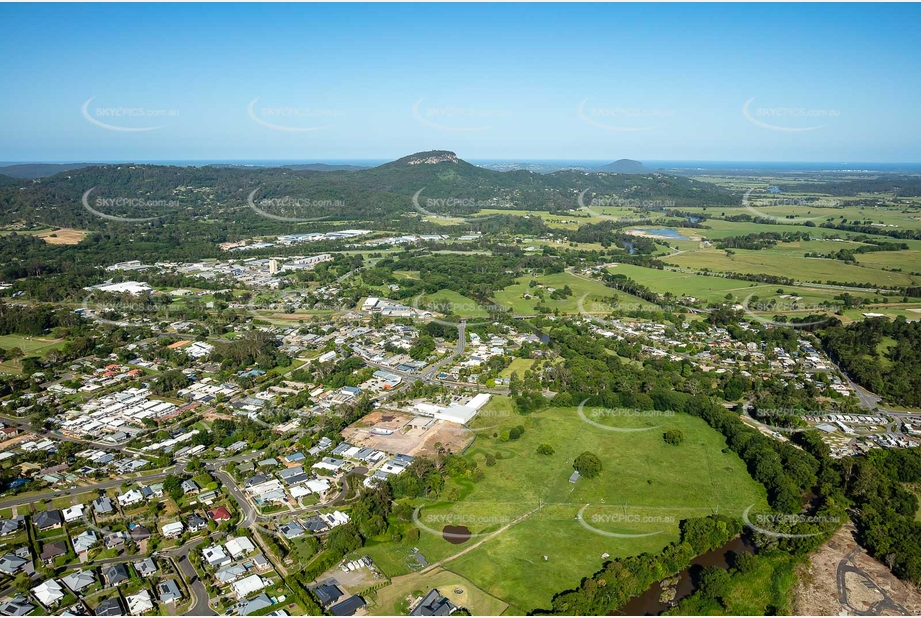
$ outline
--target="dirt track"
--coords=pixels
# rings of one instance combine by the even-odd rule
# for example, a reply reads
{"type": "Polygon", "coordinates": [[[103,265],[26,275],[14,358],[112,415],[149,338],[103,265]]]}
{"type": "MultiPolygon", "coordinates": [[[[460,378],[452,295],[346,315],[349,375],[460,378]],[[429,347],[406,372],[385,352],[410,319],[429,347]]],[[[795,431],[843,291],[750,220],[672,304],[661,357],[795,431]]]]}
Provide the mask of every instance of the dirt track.
{"type": "Polygon", "coordinates": [[[880,616],[921,615],[921,593],[910,585],[897,579],[886,566],[869,556],[854,538],[855,527],[849,523],[839,530],[821,549],[811,556],[810,561],[800,569],[794,600],[794,611],[796,615],[849,615],[880,616]]]}

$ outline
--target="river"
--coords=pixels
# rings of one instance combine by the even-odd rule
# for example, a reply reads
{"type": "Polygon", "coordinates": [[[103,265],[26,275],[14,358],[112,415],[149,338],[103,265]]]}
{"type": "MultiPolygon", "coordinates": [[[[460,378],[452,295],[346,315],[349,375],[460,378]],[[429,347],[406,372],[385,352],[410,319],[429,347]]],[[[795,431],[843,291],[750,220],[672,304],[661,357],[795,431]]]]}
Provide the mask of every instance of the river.
{"type": "MultiPolygon", "coordinates": [[[[733,553],[750,553],[754,551],[754,547],[741,537],[737,537],[723,546],[703,554],[694,559],[689,567],[679,574],[679,579],[676,589],[675,603],[693,594],[697,587],[701,571],[706,567],[715,566],[722,568],[728,568],[733,553]]],[[[633,597],[619,610],[612,615],[625,616],[648,616],[659,615],[671,608],[671,604],[659,602],[662,590],[660,583],[656,582],[643,594],[633,597]]]]}

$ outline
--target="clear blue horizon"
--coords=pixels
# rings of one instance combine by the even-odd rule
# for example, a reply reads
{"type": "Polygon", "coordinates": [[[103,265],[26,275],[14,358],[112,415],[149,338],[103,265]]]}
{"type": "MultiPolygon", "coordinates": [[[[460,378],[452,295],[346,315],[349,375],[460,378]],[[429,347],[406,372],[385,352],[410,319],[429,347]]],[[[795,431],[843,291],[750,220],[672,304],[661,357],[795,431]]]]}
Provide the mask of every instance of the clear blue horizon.
{"type": "Polygon", "coordinates": [[[184,4],[3,4],[0,13],[5,27],[0,72],[5,94],[0,122],[0,161],[302,161],[306,162],[385,161],[423,150],[448,149],[469,161],[612,161],[623,158],[652,162],[853,162],[896,163],[921,161],[921,126],[916,107],[921,94],[921,46],[915,33],[921,11],[919,5],[819,4],[463,4],[184,4]]]}

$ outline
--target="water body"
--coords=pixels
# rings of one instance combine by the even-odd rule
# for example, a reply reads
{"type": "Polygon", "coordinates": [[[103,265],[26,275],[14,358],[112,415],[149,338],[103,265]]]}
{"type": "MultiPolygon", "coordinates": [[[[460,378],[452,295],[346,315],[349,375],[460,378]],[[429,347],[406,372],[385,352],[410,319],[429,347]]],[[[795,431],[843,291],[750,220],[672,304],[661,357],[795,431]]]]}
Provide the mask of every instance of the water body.
{"type": "Polygon", "coordinates": [[[647,233],[655,236],[675,240],[690,240],[673,228],[660,228],[658,229],[654,229],[642,230],[647,233]]]}
{"type": "MultiPolygon", "coordinates": [[[[714,566],[725,569],[729,567],[733,554],[754,552],[754,546],[741,537],[737,537],[721,547],[701,555],[694,559],[689,567],[680,573],[673,604],[690,596],[696,591],[699,584],[700,575],[704,568],[714,566]]],[[[672,604],[662,603],[659,599],[663,589],[657,581],[643,594],[633,597],[619,610],[613,615],[630,616],[657,616],[671,608],[672,604]]]]}

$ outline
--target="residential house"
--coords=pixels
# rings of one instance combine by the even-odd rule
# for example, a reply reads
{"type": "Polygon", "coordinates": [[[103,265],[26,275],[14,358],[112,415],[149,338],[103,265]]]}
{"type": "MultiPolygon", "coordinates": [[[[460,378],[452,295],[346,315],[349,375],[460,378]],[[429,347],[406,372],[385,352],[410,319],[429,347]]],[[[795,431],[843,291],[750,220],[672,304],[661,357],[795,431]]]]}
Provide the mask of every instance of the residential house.
{"type": "Polygon", "coordinates": [[[237,613],[241,616],[247,616],[272,606],[273,604],[272,600],[264,593],[247,601],[242,601],[237,604],[237,613]]]}
{"type": "Polygon", "coordinates": [[[68,547],[66,541],[56,541],[45,543],[39,558],[43,561],[45,565],[51,565],[57,557],[66,555],[68,551],[68,547]]]}
{"type": "Polygon", "coordinates": [[[30,561],[12,553],[8,553],[0,557],[0,573],[12,576],[19,572],[30,561]]]}
{"type": "Polygon", "coordinates": [[[339,616],[353,616],[357,610],[365,606],[365,602],[360,596],[353,596],[329,608],[330,615],[339,616]]]}
{"type": "Polygon", "coordinates": [[[230,564],[221,568],[215,572],[215,579],[222,584],[228,584],[246,575],[247,570],[243,565],[237,564],[230,564]]]}
{"type": "Polygon", "coordinates": [[[251,576],[238,580],[232,583],[231,586],[238,599],[242,599],[250,595],[263,589],[266,585],[266,581],[262,579],[259,575],[251,575],[251,576]]]}
{"type": "Polygon", "coordinates": [[[182,522],[175,522],[164,525],[161,529],[162,534],[167,538],[174,538],[178,537],[182,534],[184,530],[184,526],[182,522]]]}
{"type": "Polygon", "coordinates": [[[137,524],[131,524],[129,527],[129,537],[135,542],[139,542],[150,538],[151,534],[150,530],[143,525],[137,524]]]}
{"type": "Polygon", "coordinates": [[[223,507],[220,507],[208,512],[208,515],[213,521],[218,522],[228,521],[231,519],[231,515],[227,508],[223,507]]]}
{"type": "Polygon", "coordinates": [[[231,560],[227,555],[221,545],[213,545],[202,550],[203,559],[213,568],[219,568],[231,562],[231,560]]]}
{"type": "Polygon", "coordinates": [[[186,520],[186,524],[190,532],[194,533],[203,530],[207,528],[208,524],[207,520],[202,517],[196,513],[192,513],[186,520]]]}
{"type": "Polygon", "coordinates": [[[144,614],[154,609],[154,604],[149,592],[147,589],[143,589],[135,595],[127,596],[125,597],[130,615],[136,616],[144,614]]]}
{"type": "Polygon", "coordinates": [[[197,493],[201,490],[194,480],[189,479],[181,482],[181,488],[184,494],[197,493]]]}
{"type": "Polygon", "coordinates": [[[334,583],[325,583],[313,589],[313,591],[324,607],[327,607],[338,601],[345,593],[334,583]]]}
{"type": "Polygon", "coordinates": [[[140,577],[145,578],[151,577],[153,575],[157,572],[157,568],[156,564],[152,558],[147,558],[143,560],[134,563],[134,567],[140,577]]]}
{"type": "Polygon", "coordinates": [[[60,579],[69,589],[75,593],[79,593],[83,590],[93,585],[96,581],[92,571],[78,570],[60,579]]]}
{"type": "Polygon", "coordinates": [[[65,523],[69,523],[83,518],[84,512],[86,507],[82,504],[78,504],[63,510],[62,513],[65,523]]]}
{"type": "Polygon", "coordinates": [[[250,539],[246,537],[237,537],[231,539],[224,544],[227,550],[235,560],[237,560],[256,550],[254,545],[250,539]]]}
{"type": "Polygon", "coordinates": [[[63,587],[54,579],[50,579],[31,589],[33,596],[43,605],[47,608],[57,605],[66,595],[63,587]]]}
{"type": "Polygon", "coordinates": [[[52,510],[40,512],[35,515],[33,520],[39,531],[45,531],[60,528],[63,523],[63,518],[60,510],[56,509],[52,510]]]}
{"type": "Polygon", "coordinates": [[[90,530],[86,530],[78,536],[73,538],[72,541],[74,552],[78,555],[88,552],[98,541],[98,539],[94,531],[90,530]]]}
{"type": "Polygon", "coordinates": [[[410,613],[409,616],[448,616],[459,608],[446,598],[441,595],[437,589],[432,589],[410,613]]]}
{"type": "Polygon", "coordinates": [[[114,511],[114,506],[110,498],[103,496],[93,501],[92,506],[95,512],[99,515],[111,515],[114,511]]]}
{"type": "Polygon", "coordinates": [[[0,615],[9,616],[24,616],[30,614],[36,607],[30,603],[28,598],[24,596],[16,596],[1,604],[0,605],[0,615]]]}
{"type": "Polygon", "coordinates": [[[124,494],[118,496],[117,500],[122,507],[129,507],[144,501],[144,496],[142,492],[137,489],[132,489],[124,494]]]}
{"type": "Polygon", "coordinates": [[[161,603],[173,603],[182,599],[182,595],[179,587],[174,579],[168,579],[159,583],[157,587],[157,593],[161,603]]]}
{"type": "Polygon", "coordinates": [[[102,601],[94,610],[96,616],[123,616],[125,613],[122,607],[120,597],[116,596],[115,597],[102,601]]]}
{"type": "Polygon", "coordinates": [[[102,567],[102,575],[105,582],[109,587],[116,586],[129,580],[129,573],[127,568],[122,562],[102,567]]]}
{"type": "Polygon", "coordinates": [[[0,537],[15,533],[17,531],[21,528],[24,522],[24,516],[19,515],[15,518],[4,520],[0,520],[0,537]]]}

